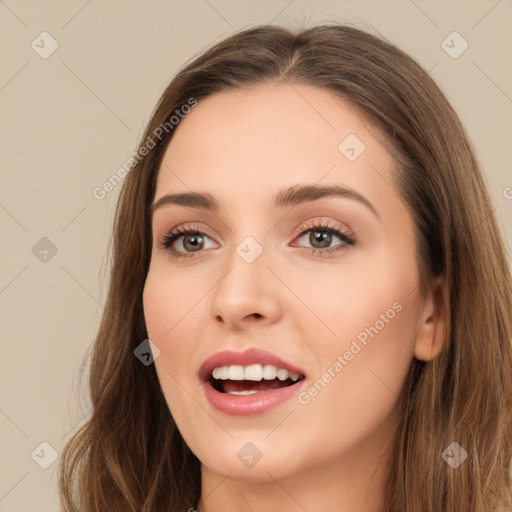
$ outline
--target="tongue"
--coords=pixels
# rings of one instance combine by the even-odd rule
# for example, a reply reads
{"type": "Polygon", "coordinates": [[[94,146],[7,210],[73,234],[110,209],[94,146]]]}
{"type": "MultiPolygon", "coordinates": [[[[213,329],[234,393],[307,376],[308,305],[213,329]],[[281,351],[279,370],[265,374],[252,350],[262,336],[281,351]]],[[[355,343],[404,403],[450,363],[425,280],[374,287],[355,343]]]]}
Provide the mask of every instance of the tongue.
{"type": "Polygon", "coordinates": [[[289,379],[282,381],[277,378],[273,380],[266,380],[256,381],[244,380],[240,381],[230,380],[222,380],[222,388],[223,392],[255,390],[256,391],[264,391],[272,389],[276,389],[284,387],[290,384],[292,382],[289,379]]]}

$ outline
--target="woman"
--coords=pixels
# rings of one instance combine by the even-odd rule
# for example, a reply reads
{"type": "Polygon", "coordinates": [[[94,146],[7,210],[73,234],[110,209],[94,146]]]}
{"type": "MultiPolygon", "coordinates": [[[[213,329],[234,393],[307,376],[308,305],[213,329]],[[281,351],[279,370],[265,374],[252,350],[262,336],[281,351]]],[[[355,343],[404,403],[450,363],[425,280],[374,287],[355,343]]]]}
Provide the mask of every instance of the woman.
{"type": "Polygon", "coordinates": [[[510,509],[512,444],[512,283],[504,248],[482,174],[464,128],[442,92],[417,63],[390,43],[350,26],[323,25],[297,33],[271,25],[249,29],[221,41],[182,69],[167,87],[152,116],[122,190],[116,213],[111,281],[107,303],[95,344],[90,375],[92,417],[68,444],[62,456],[60,481],[64,511],[119,511],[344,510],[373,512],[502,511],[510,509]]]}

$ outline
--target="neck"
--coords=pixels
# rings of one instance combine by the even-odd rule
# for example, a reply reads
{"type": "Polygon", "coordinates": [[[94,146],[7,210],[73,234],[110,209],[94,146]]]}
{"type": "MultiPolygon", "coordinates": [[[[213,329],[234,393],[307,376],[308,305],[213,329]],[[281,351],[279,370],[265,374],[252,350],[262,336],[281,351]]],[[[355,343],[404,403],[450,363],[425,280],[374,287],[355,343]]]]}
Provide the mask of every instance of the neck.
{"type": "Polygon", "coordinates": [[[269,477],[264,481],[250,482],[231,479],[213,472],[203,465],[201,470],[202,482],[202,491],[196,512],[237,512],[241,510],[252,512],[264,510],[268,512],[280,512],[284,509],[288,512],[324,512],[328,510],[335,510],[339,512],[384,512],[384,506],[387,476],[391,460],[392,439],[393,431],[383,439],[365,439],[349,453],[334,457],[330,461],[326,461],[319,467],[312,467],[303,472],[276,476],[278,472],[270,470],[265,472],[269,477]]]}

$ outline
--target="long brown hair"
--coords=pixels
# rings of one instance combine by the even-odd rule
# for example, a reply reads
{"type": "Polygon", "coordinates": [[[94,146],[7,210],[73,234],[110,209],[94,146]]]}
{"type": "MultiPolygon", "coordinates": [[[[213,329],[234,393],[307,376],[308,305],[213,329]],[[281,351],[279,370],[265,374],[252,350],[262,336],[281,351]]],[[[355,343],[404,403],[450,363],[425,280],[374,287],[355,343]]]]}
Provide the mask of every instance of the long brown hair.
{"type": "Polygon", "coordinates": [[[186,511],[196,506],[201,492],[200,463],[184,442],[169,411],[153,365],[145,366],[134,356],[134,350],[147,336],[142,305],[142,294],[150,260],[152,242],[151,221],[148,209],[154,198],[157,174],[166,148],[176,128],[169,126],[169,118],[194,98],[196,102],[218,91],[250,87],[270,81],[313,85],[330,91],[348,101],[362,116],[379,126],[397,163],[395,183],[415,222],[417,262],[423,289],[427,289],[436,275],[444,277],[449,339],[440,356],[429,362],[414,360],[404,392],[403,412],[397,434],[386,494],[386,512],[499,512],[511,507],[512,408],[512,281],[503,243],[478,162],[466,132],[452,107],[427,72],[410,57],[386,40],[347,25],[320,25],[297,33],[275,26],[262,26],[244,30],[216,44],[183,68],[168,85],[155,109],[139,147],[153,140],[155,147],[137,161],[124,180],[116,210],[109,291],[90,366],[91,419],[69,440],[62,454],[59,470],[62,505],[65,511],[140,512],[186,511]],[[467,460],[455,470],[444,461],[441,453],[455,441],[469,454],[467,460]],[[156,141],[155,132],[167,122],[167,131],[156,141]]]}

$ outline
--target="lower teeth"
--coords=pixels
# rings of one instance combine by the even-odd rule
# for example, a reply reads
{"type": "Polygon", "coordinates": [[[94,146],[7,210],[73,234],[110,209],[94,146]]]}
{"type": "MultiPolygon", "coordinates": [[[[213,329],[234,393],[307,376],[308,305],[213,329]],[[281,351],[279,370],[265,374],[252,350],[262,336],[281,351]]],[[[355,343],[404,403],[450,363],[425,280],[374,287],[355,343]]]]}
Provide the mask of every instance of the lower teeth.
{"type": "Polygon", "coordinates": [[[229,391],[228,394],[235,395],[249,395],[254,394],[260,392],[256,390],[247,390],[245,391],[229,391]]]}

